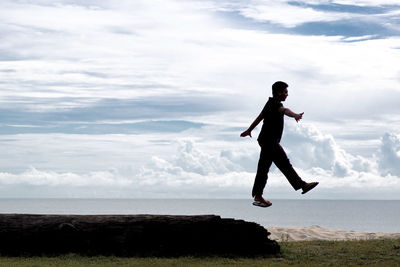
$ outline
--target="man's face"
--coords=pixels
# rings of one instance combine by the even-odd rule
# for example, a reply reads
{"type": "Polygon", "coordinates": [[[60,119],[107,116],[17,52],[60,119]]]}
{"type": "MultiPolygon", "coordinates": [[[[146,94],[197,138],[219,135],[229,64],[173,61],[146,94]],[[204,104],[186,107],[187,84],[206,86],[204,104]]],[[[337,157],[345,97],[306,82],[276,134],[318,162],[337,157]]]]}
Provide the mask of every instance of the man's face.
{"type": "Polygon", "coordinates": [[[278,99],[281,101],[285,101],[288,96],[288,90],[286,87],[283,91],[278,93],[278,99]]]}

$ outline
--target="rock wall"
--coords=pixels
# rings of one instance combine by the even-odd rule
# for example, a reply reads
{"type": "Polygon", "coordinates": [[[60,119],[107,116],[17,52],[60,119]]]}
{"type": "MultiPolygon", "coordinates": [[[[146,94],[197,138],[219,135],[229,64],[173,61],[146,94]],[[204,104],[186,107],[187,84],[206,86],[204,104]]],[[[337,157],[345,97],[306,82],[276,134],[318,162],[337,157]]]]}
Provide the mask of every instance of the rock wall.
{"type": "Polygon", "coordinates": [[[269,239],[270,233],[263,227],[255,223],[247,222],[242,220],[226,219],[213,215],[183,216],[155,215],[39,215],[17,214],[0,214],[0,255],[54,255],[66,253],[77,253],[85,255],[147,256],[182,256],[186,255],[203,256],[249,256],[275,254],[279,252],[280,248],[277,242],[269,239]]]}

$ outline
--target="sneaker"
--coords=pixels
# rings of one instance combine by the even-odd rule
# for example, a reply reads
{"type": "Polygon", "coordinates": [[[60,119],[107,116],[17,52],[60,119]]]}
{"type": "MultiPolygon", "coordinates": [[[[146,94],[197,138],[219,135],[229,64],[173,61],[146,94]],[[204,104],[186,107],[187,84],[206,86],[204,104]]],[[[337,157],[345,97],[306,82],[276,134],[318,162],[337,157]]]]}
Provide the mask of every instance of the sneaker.
{"type": "Polygon", "coordinates": [[[266,208],[264,207],[268,207],[272,205],[272,203],[268,201],[264,201],[264,202],[256,200],[253,202],[254,207],[255,206],[262,207],[266,208]]]}
{"type": "Polygon", "coordinates": [[[302,190],[303,188],[302,194],[304,194],[316,187],[319,183],[317,182],[310,182],[312,183],[307,183],[303,186],[302,190]]]}

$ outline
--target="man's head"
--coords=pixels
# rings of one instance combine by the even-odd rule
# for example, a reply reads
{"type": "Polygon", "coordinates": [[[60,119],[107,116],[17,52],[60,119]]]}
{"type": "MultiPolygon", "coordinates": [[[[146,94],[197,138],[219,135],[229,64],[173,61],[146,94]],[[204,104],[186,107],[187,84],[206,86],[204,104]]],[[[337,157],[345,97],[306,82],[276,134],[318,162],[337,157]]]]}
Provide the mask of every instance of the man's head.
{"type": "Polygon", "coordinates": [[[284,82],[280,81],[276,81],[272,86],[272,91],[273,97],[281,101],[285,101],[288,95],[288,89],[287,91],[288,86],[289,85],[284,82]]]}

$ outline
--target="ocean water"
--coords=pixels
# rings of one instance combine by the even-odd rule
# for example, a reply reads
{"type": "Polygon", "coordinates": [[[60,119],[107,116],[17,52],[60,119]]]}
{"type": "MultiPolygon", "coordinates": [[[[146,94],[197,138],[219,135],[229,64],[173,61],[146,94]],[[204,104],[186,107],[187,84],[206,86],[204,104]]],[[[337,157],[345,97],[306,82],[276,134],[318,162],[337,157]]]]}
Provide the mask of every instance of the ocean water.
{"type": "Polygon", "coordinates": [[[0,199],[0,213],[49,214],[157,214],[180,215],[195,215],[214,214],[226,218],[232,218],[255,222],[265,227],[272,226],[308,226],[317,225],[329,228],[347,230],[371,232],[400,232],[400,200],[287,200],[275,199],[272,206],[268,208],[253,207],[251,198],[247,200],[241,199],[0,199]]]}

